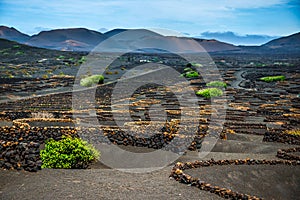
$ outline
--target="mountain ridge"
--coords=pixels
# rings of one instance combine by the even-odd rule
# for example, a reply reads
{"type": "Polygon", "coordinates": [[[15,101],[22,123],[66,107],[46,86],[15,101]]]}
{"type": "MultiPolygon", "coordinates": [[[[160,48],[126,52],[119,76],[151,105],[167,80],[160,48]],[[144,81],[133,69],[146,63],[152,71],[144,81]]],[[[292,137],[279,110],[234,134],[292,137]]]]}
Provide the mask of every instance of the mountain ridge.
{"type": "Polygon", "coordinates": [[[29,35],[22,33],[16,29],[12,27],[2,26],[0,26],[0,38],[7,39],[13,41],[20,42],[18,43],[23,43],[27,41],[30,37],[29,35]]]}
{"type": "Polygon", "coordinates": [[[256,46],[264,44],[272,40],[279,38],[281,36],[272,36],[266,35],[250,34],[240,35],[231,31],[219,32],[211,32],[207,31],[201,33],[200,36],[196,36],[196,38],[200,38],[209,39],[213,38],[224,42],[236,45],[243,45],[250,46],[254,45],[256,46]]]}
{"type": "Polygon", "coordinates": [[[296,47],[300,49],[300,32],[299,32],[291,35],[275,39],[262,45],[264,47],[268,47],[274,49],[280,48],[283,47],[296,47]]]}
{"type": "Polygon", "coordinates": [[[33,46],[53,49],[60,50],[74,50],[72,51],[88,50],[93,48],[93,44],[101,42],[108,38],[105,35],[99,32],[91,30],[84,28],[73,28],[69,29],[56,29],[48,31],[42,31],[39,33],[30,37],[30,39],[24,43],[33,46]]]}
{"type": "MultiPolygon", "coordinates": [[[[119,36],[125,36],[117,41],[124,47],[130,46],[132,48],[136,47],[138,50],[140,46],[136,42],[137,38],[142,41],[142,45],[149,46],[156,44],[168,47],[172,42],[179,43],[186,41],[193,40],[200,44],[207,52],[239,51],[243,52],[253,48],[261,50],[284,51],[284,49],[289,48],[289,51],[292,50],[300,51],[300,32],[284,37],[278,38],[259,46],[254,46],[250,48],[247,46],[239,46],[213,39],[209,39],[186,37],[164,36],[152,31],[145,29],[114,29],[104,33],[84,28],[78,28],[56,29],[46,31],[42,31],[37,34],[31,36],[24,34],[12,27],[0,26],[0,38],[6,39],[28,45],[38,47],[58,50],[73,51],[91,51],[100,43],[111,37],[116,38],[115,35],[120,34],[119,36]],[[132,35],[126,34],[128,30],[132,35]]],[[[178,45],[174,49],[180,48],[178,45]]]]}

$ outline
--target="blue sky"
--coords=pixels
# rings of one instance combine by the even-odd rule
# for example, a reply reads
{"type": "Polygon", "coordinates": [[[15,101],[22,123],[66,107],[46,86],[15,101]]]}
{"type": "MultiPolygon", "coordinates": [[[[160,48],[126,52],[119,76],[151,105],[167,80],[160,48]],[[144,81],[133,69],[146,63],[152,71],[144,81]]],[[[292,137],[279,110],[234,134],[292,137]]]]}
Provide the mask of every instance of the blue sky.
{"type": "Polygon", "coordinates": [[[42,30],[60,28],[83,27],[103,32],[115,28],[162,28],[169,29],[196,36],[206,31],[215,32],[219,32],[232,31],[239,34],[255,34],[274,35],[278,36],[289,35],[300,31],[300,3],[296,0],[172,0],[102,0],[98,1],[94,0],[49,0],[45,1],[37,0],[0,0],[0,24],[16,28],[21,31],[31,35],[42,30]]]}

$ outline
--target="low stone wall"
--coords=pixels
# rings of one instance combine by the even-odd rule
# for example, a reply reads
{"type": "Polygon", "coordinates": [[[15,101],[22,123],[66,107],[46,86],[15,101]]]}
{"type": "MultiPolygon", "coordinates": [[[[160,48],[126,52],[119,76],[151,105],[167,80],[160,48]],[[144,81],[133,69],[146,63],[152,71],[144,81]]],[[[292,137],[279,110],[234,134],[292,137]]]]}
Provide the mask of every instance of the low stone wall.
{"type": "Polygon", "coordinates": [[[29,123],[32,122],[52,122],[67,123],[71,123],[74,121],[71,119],[66,119],[50,118],[22,118],[24,119],[19,119],[13,120],[13,125],[21,127],[23,126],[30,127],[29,123]]]}
{"type": "MultiPolygon", "coordinates": [[[[215,165],[221,165],[219,166],[228,165],[279,165],[277,164],[286,165],[300,165],[299,157],[289,157],[288,160],[258,160],[252,159],[246,158],[248,159],[228,160],[218,160],[216,161],[212,159],[211,160],[203,161],[188,162],[184,163],[178,162],[172,169],[170,177],[175,179],[175,180],[180,182],[186,184],[199,188],[201,190],[207,191],[215,194],[221,197],[229,199],[249,199],[254,200],[263,199],[258,197],[250,195],[237,192],[231,190],[226,188],[222,188],[218,186],[214,186],[208,183],[203,181],[199,178],[196,178],[184,173],[184,170],[189,169],[204,167],[209,167],[215,165]]],[[[285,155],[281,157],[286,157],[283,150],[278,150],[278,156],[285,155]]],[[[287,151],[299,151],[300,148],[295,148],[292,150],[284,150],[287,151]]]]}
{"type": "Polygon", "coordinates": [[[24,142],[1,142],[0,149],[0,168],[21,170],[23,169],[27,171],[34,172],[42,168],[41,167],[42,163],[39,154],[40,143],[32,142],[28,143],[24,142]]]}
{"type": "Polygon", "coordinates": [[[13,120],[23,118],[29,118],[31,116],[31,112],[1,112],[0,115],[0,119],[13,120]]]}
{"type": "Polygon", "coordinates": [[[297,148],[283,149],[279,149],[277,152],[277,157],[280,158],[287,160],[296,160],[300,161],[300,155],[296,155],[292,153],[298,152],[299,154],[300,150],[300,147],[295,147],[297,148]]]}
{"type": "MultiPolygon", "coordinates": [[[[9,120],[16,120],[21,119],[19,120],[26,119],[34,119],[36,118],[31,118],[33,113],[37,113],[33,111],[2,111],[4,112],[0,112],[0,119],[9,120]]],[[[49,118],[52,119],[60,119],[60,121],[62,117],[66,117],[71,119],[72,117],[72,113],[69,111],[52,111],[48,112],[45,112],[53,116],[55,118],[49,118]]],[[[42,111],[41,113],[43,113],[42,111]]]]}
{"type": "Polygon", "coordinates": [[[45,141],[51,138],[55,140],[60,140],[63,135],[70,135],[78,137],[77,133],[75,128],[67,127],[33,127],[27,126],[21,123],[19,124],[17,126],[7,127],[0,127],[0,168],[9,169],[15,169],[19,170],[23,169],[27,171],[36,171],[40,169],[42,164],[39,153],[40,153],[41,145],[45,143],[45,141]]]}
{"type": "Polygon", "coordinates": [[[145,137],[141,134],[132,133],[119,130],[110,129],[90,128],[60,127],[32,127],[28,124],[34,121],[57,122],[71,122],[71,119],[37,119],[32,118],[28,119],[19,119],[13,121],[14,126],[10,127],[0,127],[0,168],[9,169],[15,169],[19,170],[23,169],[29,171],[36,171],[41,168],[40,150],[45,142],[49,139],[60,140],[63,135],[70,135],[74,137],[79,137],[92,143],[101,143],[108,142],[118,145],[127,145],[157,149],[165,148],[164,149],[178,153],[182,153],[188,149],[193,151],[201,148],[201,145],[204,135],[178,135],[176,126],[174,125],[166,124],[160,133],[155,134],[150,137],[145,137]],[[29,157],[24,155],[30,155],[29,157]]]}
{"type": "Polygon", "coordinates": [[[160,149],[164,148],[165,150],[169,150],[173,152],[178,153],[186,151],[186,149],[193,151],[201,148],[201,145],[205,135],[193,135],[189,136],[181,135],[174,134],[166,131],[164,132],[154,134],[149,137],[144,137],[143,134],[138,135],[132,131],[132,133],[123,131],[118,129],[114,130],[109,129],[103,130],[95,128],[86,128],[79,131],[78,132],[81,138],[87,140],[92,143],[102,143],[107,142],[107,139],[112,143],[116,145],[122,145],[126,146],[128,145],[133,146],[150,148],[155,149],[160,149]]]}
{"type": "Polygon", "coordinates": [[[283,133],[278,132],[274,131],[267,131],[264,136],[263,141],[268,142],[275,142],[286,143],[296,145],[300,145],[300,136],[294,135],[283,133]]]}
{"type": "Polygon", "coordinates": [[[27,143],[34,142],[43,143],[48,139],[52,138],[56,140],[60,140],[62,135],[76,135],[77,133],[75,128],[69,127],[37,127],[15,126],[9,127],[5,126],[7,127],[0,127],[0,141],[11,142],[23,142],[27,143]]]}

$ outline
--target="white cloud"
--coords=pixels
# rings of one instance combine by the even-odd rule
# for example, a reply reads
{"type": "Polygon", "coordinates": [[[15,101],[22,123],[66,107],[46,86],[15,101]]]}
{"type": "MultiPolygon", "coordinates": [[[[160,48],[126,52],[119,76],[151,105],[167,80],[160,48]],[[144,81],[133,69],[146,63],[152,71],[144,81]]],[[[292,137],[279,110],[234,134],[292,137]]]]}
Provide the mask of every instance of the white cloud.
{"type": "Polygon", "coordinates": [[[165,0],[106,0],[99,1],[87,0],[54,0],[50,1],[30,0],[26,1],[20,0],[9,1],[11,0],[3,0],[3,3],[14,5],[20,7],[22,6],[24,9],[28,9],[33,10],[37,8],[46,9],[53,12],[72,13],[76,14],[85,13],[91,13],[95,14],[94,11],[100,11],[106,13],[110,13],[114,12],[114,9],[119,9],[128,11],[130,13],[134,12],[141,13],[151,11],[153,16],[158,15],[166,14],[173,11],[182,11],[182,13],[176,13],[179,14],[186,15],[192,13],[202,12],[225,11],[229,11],[233,9],[238,9],[245,8],[249,9],[256,8],[260,8],[283,4],[289,2],[288,0],[218,0],[187,0],[183,1],[165,0]],[[153,12],[157,10],[164,11],[163,13],[159,13],[153,12]]]}
{"type": "Polygon", "coordinates": [[[26,1],[20,0],[2,0],[3,4],[9,5],[11,10],[1,14],[5,17],[5,22],[12,21],[13,15],[15,19],[24,19],[24,22],[17,22],[25,24],[26,23],[32,27],[39,26],[44,26],[60,28],[67,27],[85,27],[95,29],[99,29],[99,27],[105,27],[109,29],[120,27],[128,28],[149,27],[160,27],[172,29],[180,31],[189,31],[198,28],[197,32],[209,30],[214,31],[224,30],[224,27],[232,28],[232,25],[240,23],[240,18],[249,18],[253,17],[253,13],[249,12],[243,12],[243,10],[254,10],[258,8],[271,8],[280,5],[284,5],[294,0],[209,0],[142,0],[103,0],[99,1],[87,0],[53,0],[49,1],[31,0],[26,1]],[[30,19],[25,21],[22,14],[30,19]]]}

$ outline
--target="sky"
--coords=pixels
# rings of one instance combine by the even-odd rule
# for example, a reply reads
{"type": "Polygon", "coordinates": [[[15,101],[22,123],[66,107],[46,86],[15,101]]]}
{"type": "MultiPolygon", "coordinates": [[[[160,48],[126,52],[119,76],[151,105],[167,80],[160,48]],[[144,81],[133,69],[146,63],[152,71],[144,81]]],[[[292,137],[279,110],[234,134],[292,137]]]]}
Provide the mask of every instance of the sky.
{"type": "Polygon", "coordinates": [[[231,31],[240,35],[251,34],[255,34],[277,36],[286,36],[300,31],[300,1],[296,0],[171,0],[83,0],[0,0],[0,25],[14,27],[20,31],[30,35],[35,34],[43,30],[62,28],[67,28],[82,27],[103,32],[116,28],[150,28],[169,29],[193,36],[201,35],[202,32],[222,32],[231,31]]]}

